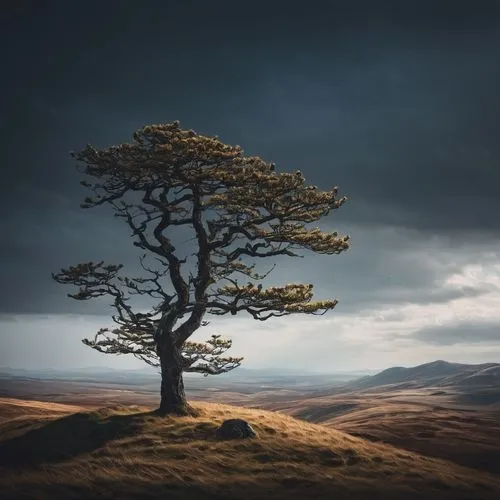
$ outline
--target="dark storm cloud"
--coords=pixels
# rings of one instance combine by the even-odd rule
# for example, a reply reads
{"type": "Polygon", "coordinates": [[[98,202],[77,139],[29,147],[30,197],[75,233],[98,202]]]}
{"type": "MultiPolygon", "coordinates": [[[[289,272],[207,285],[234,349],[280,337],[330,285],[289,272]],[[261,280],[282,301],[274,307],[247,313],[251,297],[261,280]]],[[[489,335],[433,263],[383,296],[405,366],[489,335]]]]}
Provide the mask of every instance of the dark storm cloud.
{"type": "Polygon", "coordinates": [[[438,345],[472,344],[479,343],[500,343],[500,322],[478,322],[469,321],[450,325],[438,325],[431,327],[424,328],[415,333],[412,337],[421,342],[438,345]]]}
{"type": "MultiPolygon", "coordinates": [[[[50,312],[108,313],[108,308],[63,298],[69,290],[50,281],[50,272],[80,261],[104,259],[136,266],[126,227],[101,210],[80,212],[79,203],[85,194],[68,153],[90,142],[98,147],[129,140],[132,132],[143,124],[180,119],[183,125],[243,146],[248,152],[276,162],[279,169],[301,169],[311,183],[327,188],[336,183],[352,200],[330,220],[361,229],[383,226],[418,229],[429,234],[446,232],[459,242],[466,242],[474,230],[478,239],[497,239],[500,202],[499,146],[500,6],[498,2],[433,1],[269,2],[186,1],[180,2],[148,2],[140,7],[131,2],[34,2],[12,7],[3,20],[3,60],[7,75],[2,99],[4,118],[2,129],[4,177],[10,180],[0,184],[0,208],[3,212],[0,278],[9,285],[0,291],[0,310],[11,313],[50,312]]],[[[388,300],[405,301],[447,300],[446,292],[431,292],[436,275],[393,258],[395,253],[385,241],[375,245],[358,237],[359,246],[331,266],[344,265],[335,281],[327,277],[325,285],[341,283],[339,298],[347,310],[388,300]]],[[[320,258],[309,274],[325,277],[320,258]]],[[[409,241],[398,249],[405,252],[413,244],[409,241]]]]}
{"type": "Polygon", "coordinates": [[[474,298],[496,291],[493,285],[480,282],[472,282],[462,286],[445,285],[446,280],[453,275],[461,275],[466,264],[479,262],[486,264],[498,261],[498,255],[488,253],[494,240],[486,238],[484,242],[474,244],[472,239],[465,249],[461,248],[468,237],[454,239],[439,237],[430,241],[423,232],[403,230],[396,228],[370,228],[346,224],[343,229],[348,229],[352,239],[352,246],[349,251],[337,256],[305,256],[304,260],[282,259],[273,276],[282,281],[290,280],[315,283],[316,293],[322,298],[334,297],[340,301],[335,311],[341,314],[358,314],[364,309],[378,309],[387,306],[396,307],[411,303],[421,305],[437,303],[442,304],[464,297],[474,298]]]}
{"type": "Polygon", "coordinates": [[[270,147],[279,148],[285,164],[302,167],[314,183],[336,182],[351,196],[352,204],[341,215],[343,220],[413,227],[434,231],[491,230],[498,232],[498,212],[500,196],[498,160],[500,156],[498,115],[500,100],[496,89],[500,83],[499,34],[477,38],[465,36],[473,47],[464,46],[465,42],[438,44],[434,47],[381,47],[371,60],[338,64],[340,71],[335,73],[336,64],[321,65],[321,56],[310,55],[315,65],[307,75],[279,75],[265,103],[274,115],[275,133],[267,135],[270,147]]]}

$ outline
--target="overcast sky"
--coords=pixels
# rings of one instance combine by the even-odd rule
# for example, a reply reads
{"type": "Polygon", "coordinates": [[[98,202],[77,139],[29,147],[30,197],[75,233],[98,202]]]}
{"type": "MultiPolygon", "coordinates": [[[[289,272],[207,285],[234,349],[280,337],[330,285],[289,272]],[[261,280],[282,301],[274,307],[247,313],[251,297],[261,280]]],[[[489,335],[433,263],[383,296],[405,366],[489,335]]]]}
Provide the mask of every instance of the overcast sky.
{"type": "Polygon", "coordinates": [[[323,317],[297,316],[262,323],[243,317],[213,322],[194,337],[200,341],[215,332],[233,338],[233,354],[245,357],[246,368],[277,367],[325,371],[385,368],[394,365],[413,365],[438,359],[475,363],[500,359],[500,2],[453,0],[254,1],[250,2],[189,0],[136,2],[52,1],[19,1],[5,8],[2,18],[2,144],[0,298],[0,366],[74,368],[87,366],[142,367],[134,358],[105,356],[84,346],[79,340],[110,324],[112,309],[101,303],[77,302],[65,296],[71,289],[51,281],[50,273],[81,261],[100,260],[123,264],[137,276],[137,256],[124,223],[104,209],[81,210],[79,205],[87,193],[78,183],[82,179],[68,153],[90,143],[99,148],[127,141],[138,127],[179,119],[183,127],[220,138],[277,164],[277,171],[302,169],[308,182],[326,190],[337,184],[350,201],[323,221],[323,228],[349,233],[353,248],[337,257],[309,254],[302,260],[281,261],[273,276],[274,282],[313,282],[320,298],[337,297],[338,307],[323,317]]]}

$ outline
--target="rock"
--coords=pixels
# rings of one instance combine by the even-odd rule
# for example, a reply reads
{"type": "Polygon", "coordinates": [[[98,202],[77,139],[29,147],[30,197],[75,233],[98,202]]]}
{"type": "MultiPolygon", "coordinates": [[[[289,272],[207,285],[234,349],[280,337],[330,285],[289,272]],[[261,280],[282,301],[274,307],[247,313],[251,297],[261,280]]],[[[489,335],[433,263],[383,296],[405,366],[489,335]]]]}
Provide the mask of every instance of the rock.
{"type": "Polygon", "coordinates": [[[242,439],[256,437],[257,435],[254,430],[248,422],[242,419],[230,419],[223,422],[221,426],[217,429],[216,434],[219,439],[242,439]]]}

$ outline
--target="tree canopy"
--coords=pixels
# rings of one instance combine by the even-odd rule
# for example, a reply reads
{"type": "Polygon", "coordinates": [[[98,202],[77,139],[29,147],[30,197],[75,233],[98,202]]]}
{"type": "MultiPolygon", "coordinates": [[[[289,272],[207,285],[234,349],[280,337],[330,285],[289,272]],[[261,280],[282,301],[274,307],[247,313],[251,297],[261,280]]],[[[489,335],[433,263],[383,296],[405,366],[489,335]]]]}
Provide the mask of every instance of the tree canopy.
{"type": "Polygon", "coordinates": [[[259,273],[258,263],[278,256],[301,257],[304,250],[322,254],[338,254],[349,248],[349,236],[322,230],[312,224],[342,206],[348,198],[339,195],[337,186],[325,192],[307,184],[301,171],[276,173],[275,165],[255,156],[245,156],[241,146],[229,146],[216,138],[181,129],[178,121],[164,124],[147,126],[135,132],[131,142],[100,149],[89,146],[72,156],[84,167],[83,172],[97,181],[81,181],[93,194],[84,200],[83,209],[107,204],[130,228],[134,245],[145,252],[140,261],[147,277],[131,278],[120,275],[121,265],[88,262],[64,269],[52,277],[60,283],[77,285],[80,291],[69,295],[74,299],[85,300],[104,295],[112,297],[116,313],[112,319],[120,326],[113,330],[101,329],[94,339],[83,340],[86,345],[105,353],[130,353],[150,364],[163,366],[162,357],[168,358],[166,352],[177,352],[177,361],[169,360],[170,365],[180,362],[184,371],[199,371],[203,373],[221,373],[238,366],[243,358],[225,358],[221,356],[232,344],[216,335],[205,344],[189,342],[189,338],[205,321],[205,314],[221,316],[247,313],[261,321],[297,313],[323,314],[337,305],[337,299],[313,300],[313,284],[294,283],[265,287],[261,283],[274,268],[259,273]],[[189,263],[189,255],[180,255],[171,233],[180,226],[192,231],[194,263],[189,263]],[[134,312],[128,301],[133,294],[147,294],[156,302],[147,313],[134,312]],[[147,266],[144,260],[148,255],[156,260],[157,268],[147,266]]]}

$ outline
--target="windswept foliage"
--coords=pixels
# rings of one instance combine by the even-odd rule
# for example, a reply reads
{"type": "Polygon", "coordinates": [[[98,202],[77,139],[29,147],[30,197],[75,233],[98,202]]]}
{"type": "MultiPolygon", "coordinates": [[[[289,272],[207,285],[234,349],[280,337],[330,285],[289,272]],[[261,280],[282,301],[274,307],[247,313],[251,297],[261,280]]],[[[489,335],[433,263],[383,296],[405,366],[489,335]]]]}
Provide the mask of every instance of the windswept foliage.
{"type": "MultiPolygon", "coordinates": [[[[165,268],[159,272],[144,265],[145,254],[140,259],[141,267],[154,276],[147,278],[142,277],[134,278],[122,277],[117,274],[123,265],[104,265],[103,261],[96,263],[89,262],[68,268],[53,276],[56,281],[62,284],[73,284],[80,287],[78,292],[67,296],[78,300],[85,300],[101,296],[111,296],[115,299],[112,304],[116,311],[111,319],[120,327],[115,329],[101,328],[93,339],[83,339],[84,344],[101,352],[109,354],[132,354],[152,367],[160,367],[154,336],[159,323],[157,306],[149,313],[135,313],[127,303],[129,299],[123,289],[128,290],[129,295],[140,295],[147,294],[154,298],[166,298],[159,280],[166,272],[165,268]],[[149,283],[155,286],[142,286],[149,283]]],[[[231,339],[224,339],[219,335],[213,335],[205,344],[187,341],[182,346],[183,371],[201,373],[206,376],[227,372],[239,366],[243,358],[229,357],[221,357],[232,345],[231,339]]]]}
{"type": "MultiPolygon", "coordinates": [[[[261,274],[257,270],[257,261],[278,256],[300,257],[302,249],[324,254],[339,254],[349,247],[349,237],[325,231],[310,225],[343,205],[347,197],[339,197],[337,186],[326,192],[307,185],[301,172],[277,173],[274,165],[254,156],[245,156],[241,147],[226,145],[216,137],[208,137],[180,128],[178,121],[165,124],[147,126],[134,133],[132,142],[98,150],[89,145],[82,151],[72,155],[85,166],[84,173],[98,179],[95,183],[81,182],[94,193],[81,207],[88,208],[106,204],[111,206],[116,217],[123,219],[131,230],[134,245],[145,251],[141,264],[150,277],[134,278],[119,276],[120,266],[88,263],[65,269],[53,276],[58,282],[77,285],[81,290],[70,296],[80,301],[104,295],[111,296],[117,313],[113,318],[120,327],[111,331],[102,328],[93,340],[84,340],[87,345],[106,353],[130,353],[151,364],[159,364],[162,370],[162,400],[165,395],[163,387],[182,386],[181,371],[199,371],[205,373],[220,373],[238,366],[242,358],[220,358],[231,343],[216,336],[206,344],[188,342],[189,337],[204,323],[204,314],[223,315],[245,312],[260,321],[295,313],[324,314],[338,303],[334,299],[313,301],[313,284],[289,284],[264,288],[255,282],[264,280],[272,269],[261,274]],[[187,256],[179,253],[172,238],[172,229],[183,226],[193,231],[195,264],[190,266],[187,256]],[[145,314],[134,313],[127,302],[130,295],[147,294],[158,302],[145,314]],[[148,253],[160,264],[160,270],[146,267],[143,260],[148,253]],[[167,277],[171,285],[169,291],[161,282],[167,277]]],[[[183,405],[183,388],[180,397],[174,397],[173,406],[183,405]]]]}

